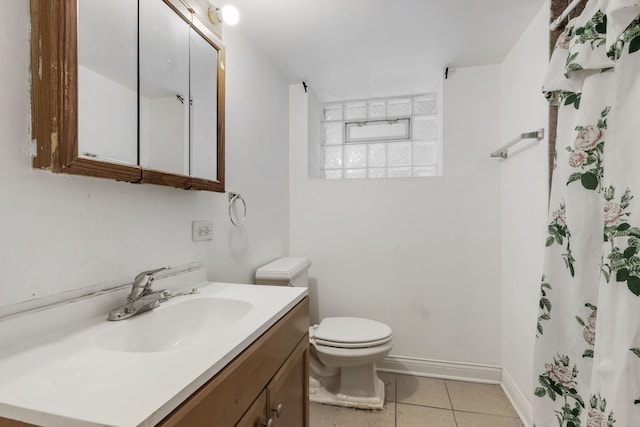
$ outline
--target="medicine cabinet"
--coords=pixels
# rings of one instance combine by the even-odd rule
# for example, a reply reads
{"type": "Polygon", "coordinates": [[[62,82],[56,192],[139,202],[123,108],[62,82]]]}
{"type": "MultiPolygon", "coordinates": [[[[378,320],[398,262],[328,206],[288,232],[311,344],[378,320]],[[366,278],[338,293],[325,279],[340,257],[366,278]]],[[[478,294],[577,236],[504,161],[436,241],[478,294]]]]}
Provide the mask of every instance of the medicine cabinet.
{"type": "Polygon", "coordinates": [[[33,137],[37,145],[32,166],[57,172],[107,178],[135,183],[148,183],[195,190],[224,191],[224,151],[225,90],[224,49],[207,17],[208,3],[204,0],[31,0],[32,47],[31,51],[33,137]]]}

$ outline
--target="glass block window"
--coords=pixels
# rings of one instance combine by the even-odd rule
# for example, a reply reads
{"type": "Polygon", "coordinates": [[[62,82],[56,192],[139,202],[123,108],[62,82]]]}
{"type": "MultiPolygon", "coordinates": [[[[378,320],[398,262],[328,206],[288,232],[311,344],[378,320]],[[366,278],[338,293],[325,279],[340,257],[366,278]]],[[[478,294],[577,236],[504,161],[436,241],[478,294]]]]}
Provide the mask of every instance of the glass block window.
{"type": "Polygon", "coordinates": [[[322,176],[327,179],[418,177],[441,176],[441,141],[439,129],[438,106],[437,93],[431,93],[413,96],[341,102],[322,105],[323,113],[321,141],[323,157],[322,176]]]}

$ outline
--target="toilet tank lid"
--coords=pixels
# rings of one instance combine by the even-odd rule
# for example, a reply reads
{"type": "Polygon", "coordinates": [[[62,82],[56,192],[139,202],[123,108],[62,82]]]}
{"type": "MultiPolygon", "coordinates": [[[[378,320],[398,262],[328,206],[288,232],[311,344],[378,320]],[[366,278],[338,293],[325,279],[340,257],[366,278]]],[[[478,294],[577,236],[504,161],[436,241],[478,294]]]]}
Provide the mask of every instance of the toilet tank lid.
{"type": "Polygon", "coordinates": [[[256,274],[256,281],[267,280],[271,281],[278,280],[291,280],[302,272],[310,267],[311,263],[310,259],[305,257],[282,257],[257,269],[256,274]]]}

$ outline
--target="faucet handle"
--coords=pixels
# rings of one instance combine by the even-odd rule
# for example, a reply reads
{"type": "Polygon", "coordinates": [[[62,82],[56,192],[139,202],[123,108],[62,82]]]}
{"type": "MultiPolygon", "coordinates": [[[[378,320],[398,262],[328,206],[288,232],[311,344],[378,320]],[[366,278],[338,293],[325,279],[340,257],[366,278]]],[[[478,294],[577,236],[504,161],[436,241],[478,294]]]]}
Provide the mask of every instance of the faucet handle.
{"type": "Polygon", "coordinates": [[[171,267],[169,266],[165,266],[160,268],[144,271],[140,273],[135,277],[134,282],[134,286],[139,283],[143,280],[145,276],[149,276],[151,279],[154,278],[156,273],[166,270],[171,269],[171,267]]]}
{"type": "Polygon", "coordinates": [[[155,274],[161,271],[166,270],[172,268],[168,266],[159,268],[145,271],[138,274],[135,278],[132,287],[131,291],[127,299],[129,302],[133,302],[143,295],[150,292],[151,285],[155,278],[155,274]],[[138,290],[142,288],[142,291],[138,291],[138,290]]]}

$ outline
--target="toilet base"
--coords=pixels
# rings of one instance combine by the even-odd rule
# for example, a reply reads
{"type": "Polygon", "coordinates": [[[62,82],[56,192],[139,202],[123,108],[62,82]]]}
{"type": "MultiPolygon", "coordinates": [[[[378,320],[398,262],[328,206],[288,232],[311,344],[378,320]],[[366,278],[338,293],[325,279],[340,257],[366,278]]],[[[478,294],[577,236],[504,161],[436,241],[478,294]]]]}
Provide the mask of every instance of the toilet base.
{"type": "Polygon", "coordinates": [[[379,410],[384,409],[385,392],[384,383],[376,376],[374,383],[375,394],[371,396],[346,395],[338,391],[340,388],[340,376],[325,377],[320,379],[310,377],[309,386],[309,402],[345,407],[362,409],[379,410]]]}

